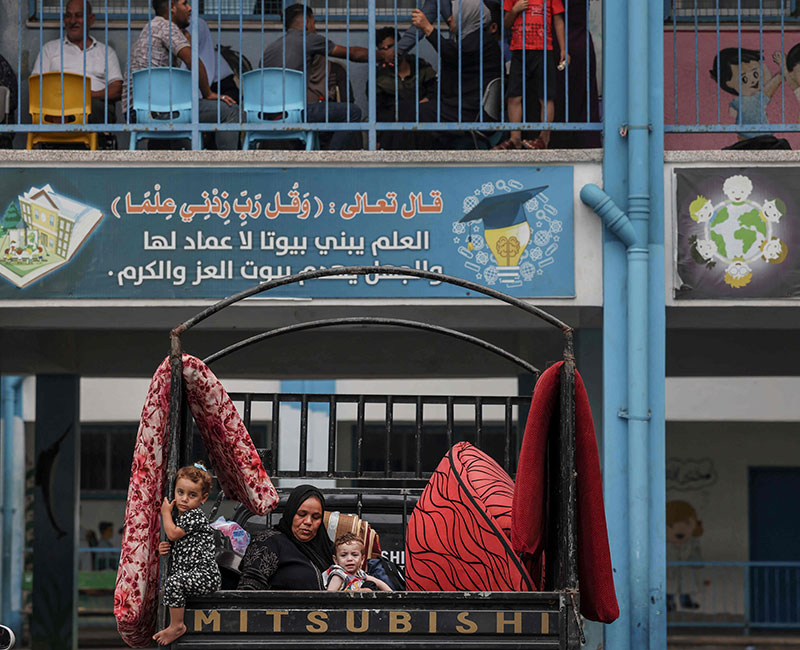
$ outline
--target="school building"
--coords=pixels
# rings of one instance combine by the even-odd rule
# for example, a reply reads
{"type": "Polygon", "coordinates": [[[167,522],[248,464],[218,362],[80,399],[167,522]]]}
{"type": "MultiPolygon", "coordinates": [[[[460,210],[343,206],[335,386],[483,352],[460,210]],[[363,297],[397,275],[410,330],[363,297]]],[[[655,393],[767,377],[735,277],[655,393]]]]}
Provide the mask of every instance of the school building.
{"type": "MultiPolygon", "coordinates": [[[[800,627],[800,551],[796,547],[800,477],[799,349],[795,333],[800,323],[800,147],[800,7],[792,0],[577,0],[565,2],[568,51],[580,78],[567,77],[548,150],[479,151],[470,133],[513,130],[508,114],[459,122],[380,122],[375,105],[378,62],[373,42],[378,27],[407,25],[414,2],[313,0],[317,30],[338,44],[368,48],[370,60],[344,66],[365,121],[346,125],[364,136],[362,150],[205,150],[203,132],[307,129],[317,134],[346,128],[331,121],[263,125],[247,120],[186,123],[191,149],[125,151],[131,131],[144,127],[123,117],[83,129],[113,135],[120,151],[24,150],[26,132],[68,131],[69,124],[31,125],[28,80],[43,42],[63,38],[60,0],[0,5],[0,53],[17,73],[17,113],[0,127],[17,148],[0,149],[0,216],[10,215],[0,234],[0,254],[24,227],[40,233],[27,242],[46,249],[40,257],[0,255],[0,373],[2,377],[2,521],[0,621],[25,634],[32,648],[73,647],[95,629],[108,629],[114,550],[119,543],[133,442],[149,378],[168,353],[168,330],[216,301],[250,286],[308,269],[385,264],[439,271],[525,298],[575,328],[576,365],[589,390],[603,468],[605,502],[620,617],[611,625],[586,624],[590,646],[617,650],[790,641],[800,627]],[[523,220],[501,225],[464,218],[486,198],[545,187],[516,205],[523,220]],[[379,150],[382,132],[442,132],[470,149],[379,150]],[[563,104],[589,107],[576,116],[563,104]],[[36,575],[56,575],[47,587],[36,575]],[[54,571],[73,562],[75,572],[54,571]]],[[[411,330],[368,330],[352,326],[294,334],[222,360],[213,368],[231,392],[245,390],[512,395],[531,391],[529,378],[502,360],[411,330]]],[[[542,367],[561,356],[558,338],[545,328],[474,295],[413,278],[341,275],[250,300],[211,319],[187,340],[186,351],[199,357],[265,330],[354,314],[431,322],[491,341],[542,367]]],[[[214,43],[244,53],[256,69],[264,45],[283,34],[278,5],[205,0],[193,9],[207,21],[214,43]]],[[[94,2],[93,37],[113,45],[123,69],[149,14],[149,2],[94,2]]],[[[397,457],[409,454],[411,411],[397,415],[397,457]]],[[[541,130],[537,96],[526,97],[525,133],[541,130]]],[[[312,465],[328,452],[322,423],[307,451],[312,465]]],[[[430,42],[421,43],[418,52],[438,70],[444,65],[430,42]]],[[[270,423],[256,414],[253,438],[266,436],[270,423]]],[[[280,463],[296,453],[285,430],[280,463]]]]}

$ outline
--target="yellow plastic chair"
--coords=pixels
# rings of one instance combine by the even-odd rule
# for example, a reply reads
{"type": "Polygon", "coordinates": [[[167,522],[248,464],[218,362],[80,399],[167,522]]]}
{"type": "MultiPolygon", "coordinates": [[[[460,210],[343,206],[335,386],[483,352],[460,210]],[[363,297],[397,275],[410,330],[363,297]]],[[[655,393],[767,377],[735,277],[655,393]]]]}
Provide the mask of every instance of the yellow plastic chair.
{"type": "Polygon", "coordinates": [[[27,139],[27,150],[41,143],[67,143],[72,142],[85,144],[90,150],[97,150],[98,134],[95,132],[68,132],[68,125],[82,125],[87,123],[91,108],[91,79],[75,73],[63,73],[63,92],[62,94],[62,72],[52,72],[39,75],[34,75],[29,78],[29,109],[32,119],[32,123],[45,125],[64,124],[65,132],[41,132],[29,133],[27,139]],[[63,93],[63,115],[62,112],[62,95],[63,93]]]}

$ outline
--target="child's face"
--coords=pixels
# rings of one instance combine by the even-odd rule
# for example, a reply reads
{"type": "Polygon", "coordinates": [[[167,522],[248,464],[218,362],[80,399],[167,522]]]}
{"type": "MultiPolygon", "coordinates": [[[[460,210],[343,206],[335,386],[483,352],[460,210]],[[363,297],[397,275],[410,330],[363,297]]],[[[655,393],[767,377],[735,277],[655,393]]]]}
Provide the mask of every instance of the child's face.
{"type": "Polygon", "coordinates": [[[694,517],[689,517],[688,519],[677,521],[672,524],[667,526],[667,541],[680,545],[684,543],[693,536],[698,522],[694,517]]]}
{"type": "Polygon", "coordinates": [[[338,545],[334,558],[337,564],[343,567],[349,573],[353,573],[361,566],[363,554],[361,545],[354,541],[338,545]]]}
{"type": "Polygon", "coordinates": [[[201,483],[192,481],[185,477],[181,477],[176,481],[175,496],[175,505],[179,512],[183,513],[196,508],[203,504],[208,499],[208,494],[203,494],[201,483]]]}
{"type": "Polygon", "coordinates": [[[731,65],[732,78],[727,83],[729,88],[745,97],[754,95],[760,90],[761,76],[761,61],[751,61],[749,62],[742,62],[740,70],[739,65],[731,65]],[[741,93],[739,90],[739,81],[741,78],[741,93]]]}
{"type": "Polygon", "coordinates": [[[711,201],[707,201],[697,212],[697,216],[700,221],[705,221],[709,219],[713,214],[713,206],[711,201]]]}

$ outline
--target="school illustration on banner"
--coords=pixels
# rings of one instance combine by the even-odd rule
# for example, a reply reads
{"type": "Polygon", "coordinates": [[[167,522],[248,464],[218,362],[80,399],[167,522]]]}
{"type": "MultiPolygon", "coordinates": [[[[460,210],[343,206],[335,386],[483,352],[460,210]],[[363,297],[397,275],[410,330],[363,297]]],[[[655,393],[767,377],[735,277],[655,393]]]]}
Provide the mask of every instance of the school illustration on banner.
{"type": "Polygon", "coordinates": [[[104,216],[99,210],[56,192],[49,183],[40,188],[33,186],[8,204],[0,224],[0,250],[2,254],[0,261],[0,275],[16,286],[22,288],[61,266],[71,259],[104,216]]]}
{"type": "MultiPolygon", "coordinates": [[[[63,171],[24,169],[8,177],[19,186],[6,208],[2,223],[2,277],[24,298],[84,297],[89,298],[221,298],[253,285],[301,272],[350,266],[386,265],[449,274],[525,297],[574,295],[574,253],[572,169],[564,166],[531,170],[513,168],[438,169],[423,179],[407,169],[366,169],[347,177],[328,169],[205,170],[113,169],[75,170],[74,177],[89,176],[79,187],[63,171]]],[[[286,290],[285,295],[301,297],[447,297],[471,295],[468,291],[427,279],[391,274],[349,275],[342,273],[286,290]]],[[[0,298],[13,296],[9,284],[0,282],[0,298]]]]}

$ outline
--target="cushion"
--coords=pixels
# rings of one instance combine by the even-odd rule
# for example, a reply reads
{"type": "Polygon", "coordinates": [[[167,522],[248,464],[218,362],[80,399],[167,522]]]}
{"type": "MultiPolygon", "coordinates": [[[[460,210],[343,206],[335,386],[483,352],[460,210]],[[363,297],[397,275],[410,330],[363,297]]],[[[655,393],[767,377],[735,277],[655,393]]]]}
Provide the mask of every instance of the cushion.
{"type": "Polygon", "coordinates": [[[442,459],[425,488],[409,520],[406,545],[406,582],[409,591],[530,591],[536,588],[526,570],[513,551],[507,532],[510,528],[510,518],[513,484],[505,471],[490,457],[469,443],[461,442],[454,446],[442,459]]]}

